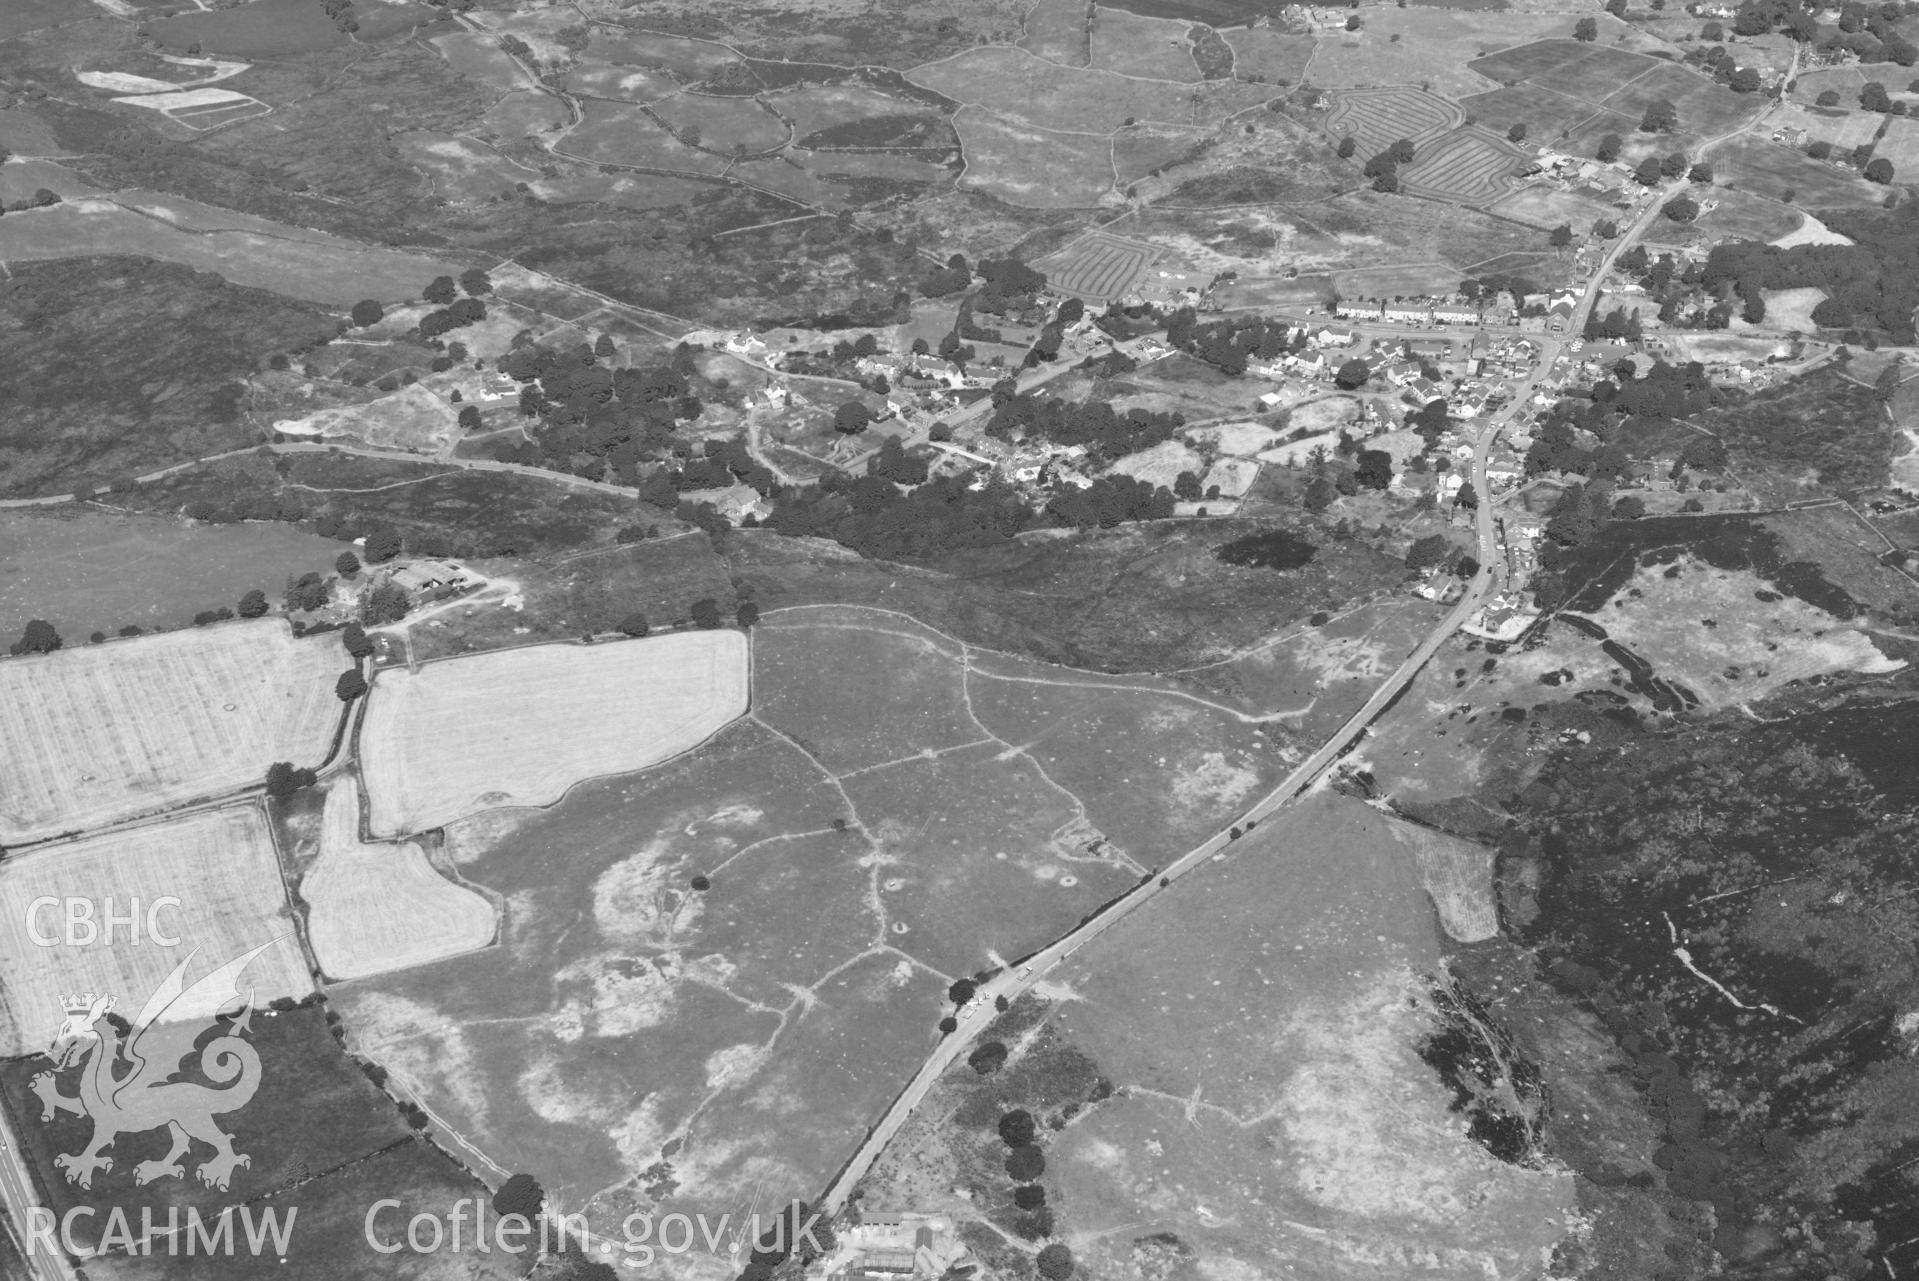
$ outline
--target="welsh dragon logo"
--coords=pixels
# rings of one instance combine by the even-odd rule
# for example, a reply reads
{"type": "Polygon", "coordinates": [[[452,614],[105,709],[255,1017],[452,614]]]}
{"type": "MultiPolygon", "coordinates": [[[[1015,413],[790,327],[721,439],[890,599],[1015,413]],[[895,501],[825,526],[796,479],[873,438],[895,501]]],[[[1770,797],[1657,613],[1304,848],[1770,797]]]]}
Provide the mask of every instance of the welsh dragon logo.
{"type": "Polygon", "coordinates": [[[54,1158],[71,1183],[90,1188],[95,1173],[113,1169],[109,1151],[119,1136],[166,1127],[172,1147],[162,1158],[140,1162],[133,1168],[136,1184],[186,1174],[183,1162],[195,1140],[211,1146],[215,1154],[197,1166],[197,1178],[210,1187],[226,1190],[235,1168],[252,1164],[213,1118],[242,1109],[256,1093],[262,1072],[258,1053],[245,1039],[254,1007],[251,988],[243,995],[236,984],[240,975],[255,958],[279,942],[278,938],[224,964],[189,986],[183,977],[196,949],[161,982],[130,1026],[111,1014],[114,998],[86,993],[64,999],[66,1016],[48,1053],[55,1067],[32,1078],[31,1089],[41,1098],[44,1122],[63,1112],[92,1119],[92,1134],[82,1150],[54,1158]],[[193,1045],[236,1000],[240,1005],[230,1024],[199,1049],[198,1067],[215,1086],[173,1079],[193,1045]],[[62,1094],[56,1077],[78,1064],[77,1094],[62,1094]],[[202,1017],[180,1017],[196,1010],[202,1017]],[[162,1022],[170,1009],[175,1018],[162,1022]]]}

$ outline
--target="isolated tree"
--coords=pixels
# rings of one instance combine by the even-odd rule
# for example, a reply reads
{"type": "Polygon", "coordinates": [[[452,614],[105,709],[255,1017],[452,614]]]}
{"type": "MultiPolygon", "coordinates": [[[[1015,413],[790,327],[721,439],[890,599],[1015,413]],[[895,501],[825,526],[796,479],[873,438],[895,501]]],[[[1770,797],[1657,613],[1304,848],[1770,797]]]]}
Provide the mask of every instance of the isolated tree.
{"type": "Polygon", "coordinates": [[[1689,181],[1697,184],[1710,185],[1714,182],[1714,170],[1709,162],[1702,161],[1692,165],[1687,175],[1689,181]]]}
{"type": "Polygon", "coordinates": [[[1464,481],[1456,495],[1455,502],[1457,506],[1469,509],[1476,509],[1480,503],[1474,486],[1470,481],[1464,481]]]}
{"type": "Polygon", "coordinates": [[[499,1216],[518,1215],[530,1222],[536,1221],[545,1202],[545,1191],[534,1177],[527,1173],[516,1173],[507,1179],[492,1196],[492,1207],[499,1216]]]}
{"type": "Polygon", "coordinates": [[[50,653],[62,648],[63,642],[53,626],[45,620],[33,619],[25,625],[21,638],[10,647],[9,653],[14,656],[50,653]]]}
{"type": "Polygon", "coordinates": [[[1602,136],[1596,148],[1596,158],[1604,163],[1610,163],[1617,159],[1623,145],[1623,140],[1619,135],[1610,133],[1602,136]]]}
{"type": "Polygon", "coordinates": [[[722,626],[722,618],[717,601],[712,598],[702,598],[692,603],[690,610],[692,620],[696,626],[705,629],[716,629],[722,626]]]}
{"type": "Polygon", "coordinates": [[[348,654],[356,660],[364,659],[375,653],[375,645],[359,621],[351,621],[346,624],[341,633],[343,646],[348,654]]]}
{"type": "Polygon", "coordinates": [[[1687,173],[1690,167],[1690,161],[1683,152],[1674,152],[1660,159],[1660,173],[1662,178],[1670,179],[1675,178],[1687,173]]]}
{"type": "Polygon", "coordinates": [[[1375,449],[1361,450],[1357,456],[1354,478],[1360,487],[1383,491],[1390,485],[1393,474],[1391,454],[1386,451],[1375,449]]]}
{"type": "Polygon", "coordinates": [[[1175,478],[1173,492],[1176,498],[1185,501],[1195,501],[1203,497],[1203,492],[1200,477],[1192,470],[1183,470],[1175,478]]]}
{"type": "Polygon", "coordinates": [[[1593,235],[1602,239],[1611,239],[1617,237],[1619,233],[1619,228],[1615,220],[1609,219],[1601,219],[1595,222],[1593,229],[1593,235]]]}
{"type": "Polygon", "coordinates": [[[358,573],[362,567],[358,557],[351,551],[343,551],[336,557],[335,566],[336,570],[341,576],[350,578],[358,573]]]}
{"type": "Polygon", "coordinates": [[[1841,97],[1836,90],[1829,89],[1818,93],[1815,104],[1820,107],[1837,107],[1841,97]]]}
{"type": "Polygon", "coordinates": [[[1618,18],[1625,19],[1627,12],[1627,5],[1626,0],[1607,0],[1605,7],[1607,12],[1618,18]]]}
{"type": "Polygon", "coordinates": [[[471,268],[462,273],[458,280],[461,288],[470,298],[492,293],[493,287],[487,272],[477,268],[471,268]]]}
{"type": "Polygon", "coordinates": [[[1073,1254],[1065,1244],[1053,1243],[1040,1250],[1035,1261],[1038,1272],[1045,1281],[1067,1281],[1074,1273],[1076,1266],[1073,1254]]]}
{"type": "Polygon", "coordinates": [[[289,762],[275,762],[270,765],[265,778],[265,790],[268,796],[275,799],[285,799],[303,788],[312,786],[317,780],[317,773],[311,769],[296,768],[289,762]]]}
{"type": "Polygon", "coordinates": [[[865,405],[857,401],[848,401],[841,404],[835,412],[834,419],[835,430],[845,434],[856,434],[864,430],[872,419],[872,413],[865,405]]]}
{"type": "Polygon", "coordinates": [[[366,680],[356,667],[342,673],[336,683],[336,694],[342,702],[350,702],[364,695],[368,687],[366,680]]]}
{"type": "Polygon", "coordinates": [[[356,327],[363,328],[376,324],[385,317],[384,308],[378,300],[366,299],[355,304],[351,310],[350,317],[352,324],[356,327]]]}
{"type": "Polygon", "coordinates": [[[1687,196],[1682,194],[1666,202],[1661,210],[1668,219],[1681,223],[1690,223],[1698,217],[1700,210],[1698,203],[1687,196]]]}
{"type": "Polygon", "coordinates": [[[1760,77],[1756,69],[1749,67],[1743,67],[1735,70],[1727,84],[1736,93],[1749,94],[1758,90],[1761,84],[1760,77]]]}
{"type": "Polygon", "coordinates": [[[397,622],[405,618],[411,607],[411,601],[404,589],[394,583],[389,582],[378,585],[367,593],[361,604],[361,618],[366,624],[378,626],[397,622]]]}
{"type": "Polygon", "coordinates": [[[968,1057],[968,1064],[979,1075],[984,1076],[993,1074],[1003,1066],[1008,1056],[1007,1047],[1001,1041],[988,1041],[977,1047],[968,1057]]]}
{"type": "Polygon", "coordinates": [[[1009,1148],[1017,1148],[1031,1145],[1037,1131],[1037,1123],[1030,1112],[1021,1109],[1003,1113],[997,1124],[998,1133],[1009,1148]]]}
{"type": "Polygon", "coordinates": [[[614,358],[617,354],[617,349],[609,333],[601,333],[595,343],[594,352],[596,359],[605,360],[614,358]]]}
{"type": "Polygon", "coordinates": [[[1354,390],[1365,384],[1371,373],[1370,367],[1361,359],[1355,358],[1346,361],[1339,366],[1335,373],[1335,386],[1345,390],[1354,390]]]}
{"type": "Polygon", "coordinates": [[[1890,183],[1894,173],[1894,167],[1891,161],[1884,157],[1876,157],[1867,163],[1863,172],[1865,179],[1880,184],[1890,183]]]}
{"type": "Polygon", "coordinates": [[[1869,81],[1862,87],[1859,97],[1860,106],[1864,110],[1882,114],[1891,112],[1893,103],[1883,82],[1869,81]]]}
{"type": "Polygon", "coordinates": [[[1571,227],[1566,224],[1561,224],[1553,229],[1549,236],[1549,242],[1553,248],[1563,248],[1568,247],[1572,244],[1574,237],[1571,227]]]}
{"type": "Polygon", "coordinates": [[[1516,122],[1508,129],[1508,137],[1511,142],[1516,143],[1523,141],[1527,134],[1527,125],[1523,122],[1516,122]]]}
{"type": "Polygon", "coordinates": [[[290,610],[311,611],[324,607],[331,596],[325,580],[319,573],[310,572],[288,580],[285,600],[286,607],[290,610]]]}
{"type": "Polygon", "coordinates": [[[735,612],[735,622],[742,630],[749,630],[758,622],[760,615],[759,607],[754,602],[746,601],[738,605],[735,612]]]}
{"type": "Polygon", "coordinates": [[[969,978],[956,979],[948,988],[948,998],[954,1006],[962,1006],[972,999],[977,991],[977,984],[969,978]]]}
{"type": "Polygon", "coordinates": [[[377,564],[391,560],[401,552],[403,544],[402,536],[396,528],[390,525],[382,525],[366,534],[363,550],[366,563],[377,564]]]}
{"type": "Polygon", "coordinates": [[[458,292],[453,276],[442,275],[433,279],[422,292],[424,300],[437,306],[445,306],[455,301],[458,292]]]}
{"type": "Polygon", "coordinates": [[[1339,157],[1343,159],[1351,158],[1355,154],[1357,147],[1357,141],[1355,137],[1349,134],[1342,137],[1337,145],[1336,152],[1339,157]]]}
{"type": "Polygon", "coordinates": [[[458,426],[465,431],[475,431],[483,425],[480,411],[476,406],[469,404],[462,407],[457,417],[458,426]]]}
{"type": "Polygon", "coordinates": [[[252,619],[264,616],[268,610],[268,600],[263,590],[253,589],[243,594],[237,605],[237,614],[244,619],[252,619]]]}
{"type": "Polygon", "coordinates": [[[1611,510],[1611,518],[1619,520],[1633,520],[1644,516],[1646,509],[1644,501],[1637,496],[1629,495],[1616,500],[1611,510]]]}
{"type": "Polygon", "coordinates": [[[1586,17],[1576,21],[1572,36],[1578,41],[1591,42],[1596,40],[1598,32],[1596,18],[1586,17]]]}
{"type": "Polygon", "coordinates": [[[1806,151],[1809,157],[1818,160],[1828,159],[1832,155],[1833,145],[1830,141],[1822,140],[1816,140],[1808,144],[1806,151]]]}
{"type": "Polygon", "coordinates": [[[1723,42],[1725,33],[1722,24],[1716,21],[1705,23],[1701,30],[1700,37],[1703,41],[1713,42],[1723,42]]]}
{"type": "Polygon", "coordinates": [[[1378,192],[1392,194],[1399,190],[1399,180],[1395,169],[1389,169],[1375,176],[1372,185],[1372,189],[1378,192]]]}
{"type": "Polygon", "coordinates": [[[1355,32],[1361,29],[1362,23],[1360,18],[1356,13],[1348,17],[1345,24],[1345,29],[1350,32],[1355,32]]]}
{"type": "Polygon", "coordinates": [[[1043,1154],[1037,1146],[1027,1144],[1012,1148],[1006,1158],[1004,1166],[1009,1176],[1017,1182],[1025,1183],[1037,1181],[1044,1173],[1046,1164],[1043,1154]]]}
{"type": "Polygon", "coordinates": [[[1013,1200],[1017,1207],[1024,1210],[1034,1210],[1046,1204],[1046,1195],[1044,1187],[1038,1184],[1022,1184],[1014,1190],[1013,1200]]]}
{"type": "Polygon", "coordinates": [[[1640,131],[1654,133],[1669,133],[1677,130],[1679,122],[1675,104],[1666,99],[1657,99],[1647,105],[1639,126],[1640,131]]]}
{"type": "Polygon", "coordinates": [[[617,625],[617,630],[628,636],[637,638],[647,636],[650,632],[650,627],[648,621],[643,613],[636,611],[624,617],[617,625]]]}
{"type": "Polygon", "coordinates": [[[1635,180],[1646,186],[1656,186],[1662,179],[1662,167],[1659,158],[1655,156],[1646,156],[1635,166],[1634,173],[1635,180]]]}
{"type": "Polygon", "coordinates": [[[1418,570],[1434,567],[1443,562],[1452,545],[1444,536],[1435,534],[1416,540],[1409,549],[1405,561],[1408,568],[1418,570]]]}

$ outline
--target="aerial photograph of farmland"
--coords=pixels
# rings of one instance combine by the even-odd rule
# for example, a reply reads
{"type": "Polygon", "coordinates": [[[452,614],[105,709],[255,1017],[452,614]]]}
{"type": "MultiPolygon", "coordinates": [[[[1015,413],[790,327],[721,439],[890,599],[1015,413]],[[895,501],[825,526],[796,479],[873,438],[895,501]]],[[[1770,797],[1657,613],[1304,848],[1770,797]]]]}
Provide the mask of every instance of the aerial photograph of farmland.
{"type": "Polygon", "coordinates": [[[0,1281],[1887,1281],[1919,1273],[1919,0],[0,0],[0,1281]]]}

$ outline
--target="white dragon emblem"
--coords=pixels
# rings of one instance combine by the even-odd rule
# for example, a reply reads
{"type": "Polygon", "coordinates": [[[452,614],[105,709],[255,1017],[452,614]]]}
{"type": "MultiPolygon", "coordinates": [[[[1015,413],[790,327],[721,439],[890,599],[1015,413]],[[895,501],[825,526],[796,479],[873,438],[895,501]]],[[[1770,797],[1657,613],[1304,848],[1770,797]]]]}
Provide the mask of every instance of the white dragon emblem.
{"type": "Polygon", "coordinates": [[[30,1087],[42,1101],[44,1122],[63,1112],[92,1119],[92,1134],[82,1150],[54,1157],[70,1182],[89,1188],[95,1173],[113,1169],[108,1151],[119,1136],[166,1127],[171,1133],[171,1148],[163,1158],[138,1163],[133,1171],[138,1184],[185,1175],[184,1158],[195,1139],[211,1146],[215,1154],[198,1165],[197,1177],[210,1187],[226,1190],[236,1167],[251,1165],[251,1158],[234,1150],[232,1137],[215,1124],[214,1115],[234,1113],[252,1100],[261,1078],[260,1058],[245,1039],[253,1010],[252,992],[240,993],[236,980],[252,960],[281,940],[276,939],[221,966],[188,987],[183,977],[196,949],[161,982],[124,1035],[110,1014],[114,998],[89,994],[66,1001],[67,1015],[48,1053],[55,1066],[34,1076],[30,1087]],[[172,1079],[196,1039],[237,1000],[241,1005],[230,1026],[199,1049],[199,1069],[220,1088],[172,1079]],[[174,1007],[207,1010],[207,1018],[161,1023],[162,1016],[174,1007]],[[75,1095],[60,1093],[57,1076],[75,1066],[80,1072],[75,1095]]]}

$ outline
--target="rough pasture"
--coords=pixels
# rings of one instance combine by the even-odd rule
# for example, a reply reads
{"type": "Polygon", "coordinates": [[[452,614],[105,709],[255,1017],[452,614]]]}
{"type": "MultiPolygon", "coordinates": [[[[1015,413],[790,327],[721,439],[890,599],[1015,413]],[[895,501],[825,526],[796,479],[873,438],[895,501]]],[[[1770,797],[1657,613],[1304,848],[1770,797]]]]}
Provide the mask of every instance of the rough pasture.
{"type": "Polygon", "coordinates": [[[727,168],[727,160],[683,143],[637,105],[590,99],[582,105],[582,121],[558,144],[562,149],[599,163],[717,176],[727,168]]]}
{"type": "Polygon", "coordinates": [[[1275,84],[1292,84],[1300,81],[1317,43],[1314,37],[1285,34],[1268,28],[1245,28],[1220,33],[1234,52],[1236,74],[1242,79],[1257,75],[1275,84]]]}
{"type": "Polygon", "coordinates": [[[1004,119],[970,105],[958,111],[953,122],[960,136],[967,167],[960,181],[962,187],[980,190],[1012,204],[1030,208],[1073,208],[1094,206],[1114,194],[1110,142],[1106,138],[1083,133],[1054,132],[1004,119]]]}
{"type": "Polygon", "coordinates": [[[447,264],[422,255],[298,231],[284,237],[251,230],[204,229],[174,226],[108,198],[90,198],[8,216],[0,225],[0,257],[16,261],[137,253],[217,273],[233,283],[259,288],[290,297],[343,306],[368,296],[389,301],[415,296],[424,283],[447,269],[447,264]]]}
{"type": "Polygon", "coordinates": [[[1089,32],[1089,62],[1092,67],[1144,78],[1186,82],[1201,80],[1200,71],[1193,58],[1187,23],[1161,18],[1147,17],[1095,4],[1089,32]]]}
{"type": "Polygon", "coordinates": [[[1019,46],[1035,55],[1068,67],[1085,67],[1089,61],[1089,21],[1091,10],[1085,0],[1036,0],[1025,17],[1019,46]]]}
{"type": "Polygon", "coordinates": [[[804,139],[816,133],[861,121],[906,116],[934,117],[922,103],[861,85],[842,84],[838,85],[804,85],[791,90],[763,96],[761,101],[781,116],[792,122],[795,136],[804,139]]]}
{"type": "Polygon", "coordinates": [[[614,31],[604,27],[595,27],[592,32],[585,59],[589,63],[596,61],[617,65],[634,65],[662,68],[684,82],[691,83],[705,79],[728,65],[740,61],[737,56],[724,46],[697,39],[658,34],[614,31]]]}
{"type": "Polygon", "coordinates": [[[678,95],[654,104],[654,112],[683,138],[698,137],[700,147],[731,154],[739,149],[749,153],[767,152],[789,142],[791,131],[784,121],[754,98],[689,94],[678,95]]]}
{"type": "Polygon", "coordinates": [[[907,79],[961,103],[975,104],[1036,128],[1108,135],[1131,120],[1186,125],[1212,122],[1263,102],[1282,91],[1274,87],[1218,81],[1195,85],[1135,79],[1095,69],[1065,68],[1013,47],[977,48],[912,70],[907,79]]]}

